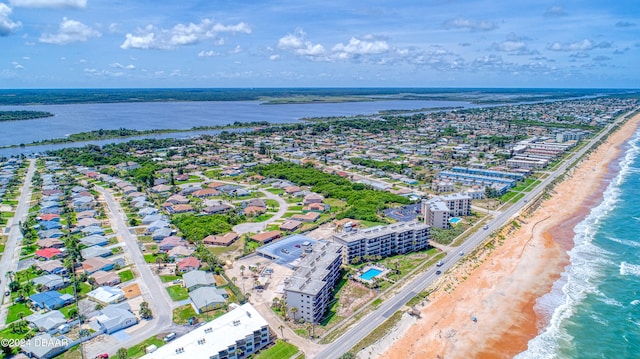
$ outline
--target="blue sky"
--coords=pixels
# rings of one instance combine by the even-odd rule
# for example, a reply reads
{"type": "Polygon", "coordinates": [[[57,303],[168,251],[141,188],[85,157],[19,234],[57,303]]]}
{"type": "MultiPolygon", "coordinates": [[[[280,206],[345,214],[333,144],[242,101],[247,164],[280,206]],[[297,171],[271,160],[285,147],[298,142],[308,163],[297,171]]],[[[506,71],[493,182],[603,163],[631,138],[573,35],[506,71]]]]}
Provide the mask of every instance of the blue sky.
{"type": "Polygon", "coordinates": [[[321,1],[129,0],[0,0],[0,88],[196,87],[531,87],[640,88],[640,8],[636,1],[623,0],[537,1],[495,1],[429,0],[363,1],[325,0],[321,1]]]}

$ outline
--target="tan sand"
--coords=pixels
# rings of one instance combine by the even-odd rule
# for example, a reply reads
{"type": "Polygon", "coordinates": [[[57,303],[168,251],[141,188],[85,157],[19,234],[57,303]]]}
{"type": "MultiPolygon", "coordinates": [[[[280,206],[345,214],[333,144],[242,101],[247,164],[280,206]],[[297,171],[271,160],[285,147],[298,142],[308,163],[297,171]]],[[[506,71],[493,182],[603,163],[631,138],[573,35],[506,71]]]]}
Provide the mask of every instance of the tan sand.
{"type": "Polygon", "coordinates": [[[636,115],[576,168],[568,179],[558,185],[552,198],[542,203],[532,215],[523,219],[522,226],[507,236],[505,243],[477,260],[470,260],[451,274],[430,297],[430,301],[422,310],[422,318],[405,332],[380,358],[448,358],[510,358],[526,349],[528,341],[536,336],[547,323],[548,318],[539,318],[533,309],[536,299],[549,292],[552,286],[568,263],[567,251],[573,244],[573,227],[587,215],[590,208],[601,201],[608,177],[609,165],[619,157],[621,147],[635,132],[640,122],[640,115],[636,115]],[[456,287],[452,290],[446,291],[448,283],[456,287]],[[472,322],[472,316],[477,316],[477,322],[472,322]]]}

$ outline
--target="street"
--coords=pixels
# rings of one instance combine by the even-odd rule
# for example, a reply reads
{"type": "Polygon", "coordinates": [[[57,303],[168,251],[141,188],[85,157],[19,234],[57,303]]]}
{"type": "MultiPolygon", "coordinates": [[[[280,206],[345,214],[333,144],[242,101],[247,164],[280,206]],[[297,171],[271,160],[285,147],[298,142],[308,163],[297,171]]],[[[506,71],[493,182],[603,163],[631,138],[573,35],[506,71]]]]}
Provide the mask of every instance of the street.
{"type": "MultiPolygon", "coordinates": [[[[35,160],[30,158],[28,169],[24,181],[16,210],[14,216],[6,226],[10,226],[10,230],[7,241],[5,245],[5,249],[0,260],[0,273],[5,273],[16,270],[20,252],[20,248],[17,243],[22,237],[19,226],[19,222],[26,219],[30,207],[32,178],[35,172],[35,160]]],[[[0,322],[3,326],[6,321],[7,311],[7,306],[3,305],[0,311],[0,322]]],[[[8,280],[4,275],[0,278],[1,282],[0,286],[2,294],[8,289],[8,280]]]]}

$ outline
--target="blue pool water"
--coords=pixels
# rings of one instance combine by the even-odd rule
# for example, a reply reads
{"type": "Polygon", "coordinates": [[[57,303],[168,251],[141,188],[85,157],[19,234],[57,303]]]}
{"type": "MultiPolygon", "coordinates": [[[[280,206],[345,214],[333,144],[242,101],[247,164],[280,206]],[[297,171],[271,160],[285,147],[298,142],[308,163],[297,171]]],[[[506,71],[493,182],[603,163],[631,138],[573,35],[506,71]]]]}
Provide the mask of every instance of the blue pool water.
{"type": "Polygon", "coordinates": [[[457,223],[462,220],[461,218],[457,217],[453,217],[452,219],[451,217],[449,221],[454,224],[457,223]]]}
{"type": "Polygon", "coordinates": [[[365,280],[370,280],[374,277],[375,277],[381,273],[383,272],[379,269],[371,268],[367,270],[367,271],[360,275],[360,279],[361,278],[365,280]]]}

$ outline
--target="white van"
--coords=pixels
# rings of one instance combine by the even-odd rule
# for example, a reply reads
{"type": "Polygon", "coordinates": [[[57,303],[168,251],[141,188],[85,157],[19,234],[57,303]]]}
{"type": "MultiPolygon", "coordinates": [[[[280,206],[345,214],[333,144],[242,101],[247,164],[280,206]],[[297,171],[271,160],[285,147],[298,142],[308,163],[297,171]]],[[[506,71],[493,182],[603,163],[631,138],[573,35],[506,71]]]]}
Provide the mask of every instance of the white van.
{"type": "Polygon", "coordinates": [[[168,342],[176,338],[176,333],[174,332],[172,332],[168,334],[164,337],[164,341],[167,342],[168,342]]]}

